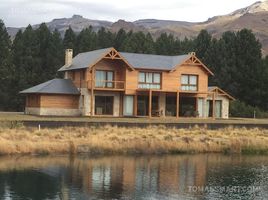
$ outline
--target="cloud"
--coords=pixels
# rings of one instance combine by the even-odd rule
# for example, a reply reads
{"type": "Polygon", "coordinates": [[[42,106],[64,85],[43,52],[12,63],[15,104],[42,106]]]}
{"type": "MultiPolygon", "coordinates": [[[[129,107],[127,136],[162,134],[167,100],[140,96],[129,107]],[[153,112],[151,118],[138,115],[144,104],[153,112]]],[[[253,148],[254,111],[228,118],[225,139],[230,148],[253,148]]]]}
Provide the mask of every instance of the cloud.
{"type": "Polygon", "coordinates": [[[25,26],[29,24],[37,24],[37,23],[49,21],[55,18],[70,17],[74,14],[82,15],[87,18],[114,21],[121,19],[132,21],[139,19],[150,18],[175,20],[186,21],[203,21],[212,16],[226,14],[236,9],[247,6],[255,2],[255,0],[235,0],[237,1],[229,0],[222,1],[208,0],[199,1],[193,0],[169,0],[165,1],[147,0],[86,0],[2,0],[0,6],[0,18],[3,19],[7,26],[25,26]]]}

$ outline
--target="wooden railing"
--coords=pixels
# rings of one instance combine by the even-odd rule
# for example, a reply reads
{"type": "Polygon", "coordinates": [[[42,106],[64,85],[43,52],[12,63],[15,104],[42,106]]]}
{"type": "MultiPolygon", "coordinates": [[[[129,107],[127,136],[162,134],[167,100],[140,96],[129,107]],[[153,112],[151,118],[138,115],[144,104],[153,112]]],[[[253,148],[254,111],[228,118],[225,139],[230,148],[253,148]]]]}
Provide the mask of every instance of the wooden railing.
{"type": "MultiPolygon", "coordinates": [[[[105,80],[99,81],[94,80],[93,83],[93,88],[98,89],[109,89],[107,90],[111,89],[111,90],[115,89],[119,89],[124,90],[125,88],[125,81],[109,81],[105,80]]],[[[92,86],[92,81],[88,81],[88,88],[91,88],[92,86]]]]}
{"type": "Polygon", "coordinates": [[[161,84],[159,83],[143,83],[139,82],[138,84],[138,88],[141,89],[156,89],[160,90],[161,88],[161,84]]]}

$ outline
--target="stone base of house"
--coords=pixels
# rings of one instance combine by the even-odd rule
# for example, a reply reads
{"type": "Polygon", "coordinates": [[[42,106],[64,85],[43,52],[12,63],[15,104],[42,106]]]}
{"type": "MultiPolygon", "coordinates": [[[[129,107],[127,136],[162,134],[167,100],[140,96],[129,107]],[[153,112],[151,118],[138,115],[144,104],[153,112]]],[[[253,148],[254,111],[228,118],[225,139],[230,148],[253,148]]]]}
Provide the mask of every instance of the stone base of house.
{"type": "Polygon", "coordinates": [[[52,116],[79,116],[81,115],[81,111],[78,109],[73,109],[55,108],[40,108],[26,107],[25,110],[25,114],[35,115],[52,116]]]}

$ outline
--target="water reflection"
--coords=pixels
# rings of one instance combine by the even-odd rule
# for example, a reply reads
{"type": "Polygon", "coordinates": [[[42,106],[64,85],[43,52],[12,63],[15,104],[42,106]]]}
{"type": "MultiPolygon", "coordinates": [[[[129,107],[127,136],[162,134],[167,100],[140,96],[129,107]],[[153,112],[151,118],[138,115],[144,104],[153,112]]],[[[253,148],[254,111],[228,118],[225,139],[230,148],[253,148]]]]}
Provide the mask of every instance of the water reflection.
{"type": "Polygon", "coordinates": [[[89,157],[80,157],[72,158],[59,156],[55,157],[0,157],[0,199],[99,199],[268,199],[268,157],[264,156],[235,156],[213,155],[209,155],[190,155],[168,156],[155,156],[133,157],[122,156],[87,158],[89,157]],[[244,188],[240,190],[226,191],[231,186],[249,187],[254,186],[256,190],[248,190],[244,188]]]}

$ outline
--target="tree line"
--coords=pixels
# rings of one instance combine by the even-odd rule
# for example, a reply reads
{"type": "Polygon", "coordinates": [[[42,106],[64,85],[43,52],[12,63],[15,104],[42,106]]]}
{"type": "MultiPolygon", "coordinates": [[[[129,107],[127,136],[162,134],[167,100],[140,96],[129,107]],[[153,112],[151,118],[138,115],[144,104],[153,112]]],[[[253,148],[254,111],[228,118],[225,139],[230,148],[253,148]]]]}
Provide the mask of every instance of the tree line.
{"type": "Polygon", "coordinates": [[[90,26],[77,34],[70,27],[67,29],[63,38],[57,30],[51,32],[44,22],[37,29],[33,29],[30,24],[24,31],[19,30],[12,42],[2,21],[0,19],[0,110],[4,110],[21,111],[24,106],[24,98],[17,94],[19,91],[32,86],[60,76],[57,71],[64,63],[64,52],[66,48],[72,48],[75,56],[79,53],[107,47],[114,47],[119,51],[138,53],[142,53],[168,55],[175,55],[186,54],[189,52],[196,52],[197,57],[214,72],[215,76],[209,78],[209,85],[216,85],[229,93],[238,100],[231,107],[231,111],[233,115],[250,117],[252,114],[252,110],[257,110],[261,115],[268,110],[268,57],[262,58],[261,45],[254,35],[251,30],[244,29],[237,32],[226,32],[218,39],[212,37],[206,30],[202,30],[196,38],[191,38],[179,39],[170,34],[163,33],[158,37],[155,40],[150,33],[136,32],[131,31],[127,32],[122,29],[114,33],[102,28],[96,32],[90,26]]]}

